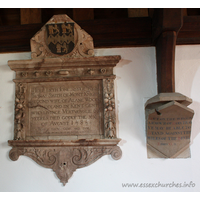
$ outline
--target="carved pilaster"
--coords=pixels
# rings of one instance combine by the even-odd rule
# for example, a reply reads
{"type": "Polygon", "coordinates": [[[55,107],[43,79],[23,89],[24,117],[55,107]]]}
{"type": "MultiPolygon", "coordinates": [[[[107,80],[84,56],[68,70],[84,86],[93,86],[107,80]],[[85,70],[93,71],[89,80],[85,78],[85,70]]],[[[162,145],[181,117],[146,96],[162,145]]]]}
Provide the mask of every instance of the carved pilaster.
{"type": "Polygon", "coordinates": [[[24,132],[25,124],[25,108],[26,98],[25,98],[27,86],[25,83],[17,83],[16,85],[16,89],[15,106],[15,125],[14,132],[15,134],[14,139],[16,140],[20,140],[25,139],[25,130],[24,132]]]}
{"type": "Polygon", "coordinates": [[[105,138],[116,138],[116,125],[115,108],[115,103],[114,86],[114,80],[112,79],[103,79],[103,89],[104,107],[104,128],[105,138]]]}

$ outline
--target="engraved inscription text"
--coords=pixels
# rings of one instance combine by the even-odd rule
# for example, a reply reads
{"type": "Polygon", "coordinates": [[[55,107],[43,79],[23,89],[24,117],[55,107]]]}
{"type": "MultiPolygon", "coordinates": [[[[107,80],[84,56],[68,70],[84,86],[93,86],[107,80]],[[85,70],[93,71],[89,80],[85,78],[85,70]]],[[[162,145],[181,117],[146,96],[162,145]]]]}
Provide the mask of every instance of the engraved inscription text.
{"type": "Polygon", "coordinates": [[[103,119],[102,111],[103,113],[102,102],[102,87],[101,81],[97,80],[93,81],[74,81],[50,83],[30,83],[29,86],[28,101],[29,129],[30,130],[29,135],[34,136],[41,135],[39,136],[80,135],[87,135],[91,134],[98,135],[103,135],[102,127],[103,119]]]}

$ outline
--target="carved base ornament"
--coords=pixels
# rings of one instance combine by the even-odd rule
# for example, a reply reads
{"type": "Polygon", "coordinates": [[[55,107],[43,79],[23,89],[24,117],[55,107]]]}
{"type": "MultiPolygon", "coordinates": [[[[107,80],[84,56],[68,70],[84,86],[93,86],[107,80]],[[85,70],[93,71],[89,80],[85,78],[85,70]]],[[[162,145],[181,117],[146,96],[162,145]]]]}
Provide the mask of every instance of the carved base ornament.
{"type": "Polygon", "coordinates": [[[66,15],[54,15],[47,23],[31,40],[31,51],[32,59],[28,60],[24,60],[8,61],[9,67],[16,72],[16,77],[13,81],[16,83],[14,131],[14,140],[9,140],[8,144],[13,147],[9,155],[11,160],[16,161],[22,155],[32,158],[35,162],[44,167],[53,169],[60,181],[65,185],[75,170],[89,165],[96,161],[104,155],[111,155],[113,159],[117,160],[121,158],[122,154],[121,150],[117,145],[121,139],[117,138],[115,102],[114,83],[115,76],[113,73],[113,69],[120,60],[121,56],[108,56],[94,57],[93,41],[92,37],[78,26],[77,24],[66,15]]]}
{"type": "Polygon", "coordinates": [[[84,144],[77,147],[75,143],[74,146],[65,146],[68,145],[73,145],[71,144],[65,144],[64,142],[52,141],[50,143],[46,141],[36,141],[30,143],[29,141],[9,141],[9,144],[13,146],[13,149],[10,151],[9,156],[11,160],[16,161],[20,155],[24,155],[29,157],[35,161],[35,162],[44,167],[53,169],[60,181],[65,185],[71,177],[74,171],[79,168],[85,167],[93,163],[103,156],[111,154],[112,158],[116,160],[120,159],[122,154],[121,149],[117,146],[108,146],[99,144],[94,141],[82,141],[86,143],[92,143],[97,146],[84,146],[84,144]],[[53,147],[49,147],[49,145],[54,145],[53,147]],[[46,143],[47,147],[43,147],[46,143]],[[36,147],[30,147],[31,145],[36,147]]]}

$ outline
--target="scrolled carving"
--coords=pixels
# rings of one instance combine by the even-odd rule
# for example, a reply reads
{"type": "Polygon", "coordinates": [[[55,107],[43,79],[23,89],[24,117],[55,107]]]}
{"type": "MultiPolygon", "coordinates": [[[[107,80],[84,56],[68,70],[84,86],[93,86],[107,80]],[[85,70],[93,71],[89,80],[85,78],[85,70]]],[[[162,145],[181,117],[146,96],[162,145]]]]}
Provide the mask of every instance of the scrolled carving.
{"type": "Polygon", "coordinates": [[[52,169],[63,184],[64,186],[73,174],[76,169],[84,167],[89,165],[93,163],[103,156],[111,154],[112,158],[116,160],[121,158],[121,150],[118,146],[83,146],[81,147],[53,147],[55,148],[47,147],[32,147],[14,148],[10,151],[9,156],[11,160],[16,161],[20,155],[24,155],[29,157],[35,161],[38,164],[44,167],[52,169]]]}
{"type": "Polygon", "coordinates": [[[118,160],[122,157],[122,153],[121,149],[117,146],[115,146],[112,150],[111,155],[114,160],[118,160]]]}
{"type": "MultiPolygon", "coordinates": [[[[88,155],[87,154],[87,153],[85,149],[83,148],[84,149],[79,148],[81,149],[77,149],[73,150],[77,152],[75,154],[72,158],[72,162],[77,165],[81,164],[82,162],[83,157],[84,159],[84,154],[88,155]]],[[[87,157],[86,155],[85,157],[87,157]]]]}
{"type": "Polygon", "coordinates": [[[25,112],[25,100],[26,88],[26,84],[20,83],[19,82],[16,86],[16,90],[15,107],[15,135],[14,139],[17,140],[21,140],[25,138],[24,126],[25,112]]]}
{"type": "Polygon", "coordinates": [[[14,161],[18,160],[18,159],[20,155],[20,154],[17,148],[13,148],[9,153],[9,155],[10,159],[14,161]]]}
{"type": "Polygon", "coordinates": [[[45,148],[27,148],[25,153],[23,154],[31,158],[36,162],[41,165],[48,168],[52,166],[55,163],[56,159],[55,155],[53,154],[57,153],[51,149],[45,148]]]}
{"type": "Polygon", "coordinates": [[[106,155],[107,154],[105,148],[103,147],[90,147],[86,148],[78,148],[74,149],[74,155],[72,159],[73,163],[79,167],[80,169],[80,167],[84,167],[90,164],[91,164],[97,160],[104,155],[106,155]]]}

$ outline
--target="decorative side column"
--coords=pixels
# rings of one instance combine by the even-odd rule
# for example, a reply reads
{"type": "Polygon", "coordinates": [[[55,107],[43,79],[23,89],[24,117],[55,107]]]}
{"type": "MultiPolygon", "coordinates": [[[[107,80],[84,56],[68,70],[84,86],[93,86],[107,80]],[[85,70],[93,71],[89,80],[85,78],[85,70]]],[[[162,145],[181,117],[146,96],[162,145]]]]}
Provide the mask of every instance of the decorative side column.
{"type": "Polygon", "coordinates": [[[114,86],[114,80],[112,79],[103,79],[103,89],[104,107],[104,128],[105,138],[116,138],[116,124],[115,107],[115,103],[114,86]]]}
{"type": "Polygon", "coordinates": [[[12,148],[9,155],[11,160],[16,161],[21,155],[28,156],[41,166],[52,169],[63,184],[66,184],[76,169],[88,166],[96,161],[105,155],[111,155],[113,159],[117,160],[121,158],[122,154],[121,150],[117,145],[121,139],[118,138],[116,132],[116,118],[115,107],[114,84],[115,75],[113,73],[113,69],[122,57],[118,56],[112,56],[94,57],[93,42],[92,37],[79,27],[75,22],[65,15],[58,15],[51,18],[44,27],[41,28],[31,40],[32,60],[25,60],[9,61],[8,66],[17,73],[14,81],[16,85],[14,136],[14,140],[7,141],[12,148]]]}

